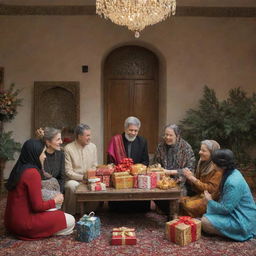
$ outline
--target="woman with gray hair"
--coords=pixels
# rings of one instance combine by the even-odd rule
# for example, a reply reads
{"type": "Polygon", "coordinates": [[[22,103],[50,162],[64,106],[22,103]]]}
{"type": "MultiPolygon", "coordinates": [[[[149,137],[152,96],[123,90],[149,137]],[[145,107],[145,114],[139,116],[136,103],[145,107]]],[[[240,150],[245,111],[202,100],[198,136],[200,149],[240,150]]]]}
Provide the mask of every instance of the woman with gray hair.
{"type": "MultiPolygon", "coordinates": [[[[62,193],[64,192],[65,174],[65,160],[64,153],[61,149],[62,140],[61,135],[61,131],[58,129],[51,127],[46,127],[43,129],[41,128],[37,130],[37,134],[43,141],[46,146],[46,152],[45,150],[46,158],[43,169],[44,171],[45,177],[49,179],[49,178],[54,177],[58,182],[60,188],[60,192],[62,193]]],[[[56,185],[52,184],[52,189],[56,189],[56,185]]]]}
{"type": "Polygon", "coordinates": [[[179,127],[175,124],[170,124],[164,127],[164,132],[163,141],[160,142],[155,153],[154,162],[160,164],[165,169],[165,173],[174,177],[180,180],[181,185],[183,189],[183,194],[186,195],[189,188],[186,183],[185,185],[186,180],[183,174],[184,167],[193,171],[195,164],[195,157],[192,148],[189,143],[182,139],[180,135],[180,131],[179,127]]]}
{"type": "Polygon", "coordinates": [[[204,195],[205,190],[209,191],[209,192],[215,200],[219,197],[219,187],[221,182],[222,176],[222,172],[216,169],[212,160],[212,156],[214,152],[220,148],[219,144],[213,140],[205,140],[201,142],[201,147],[199,152],[200,158],[196,169],[195,176],[188,168],[183,171],[186,178],[191,183],[192,189],[195,195],[191,197],[183,197],[181,200],[181,215],[188,215],[192,217],[201,217],[206,211],[206,201],[204,195]]]}

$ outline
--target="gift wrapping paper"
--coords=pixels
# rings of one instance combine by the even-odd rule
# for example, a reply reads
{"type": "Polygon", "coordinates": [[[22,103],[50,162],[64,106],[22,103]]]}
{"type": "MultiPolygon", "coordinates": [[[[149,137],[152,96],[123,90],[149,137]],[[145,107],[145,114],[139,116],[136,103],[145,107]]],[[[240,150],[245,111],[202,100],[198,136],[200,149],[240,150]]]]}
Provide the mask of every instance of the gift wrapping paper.
{"type": "Polygon", "coordinates": [[[114,245],[134,245],[138,242],[137,241],[135,233],[135,229],[131,228],[123,227],[119,227],[121,228],[114,228],[112,231],[112,235],[111,244],[114,245]]]}
{"type": "Polygon", "coordinates": [[[143,189],[150,189],[151,187],[151,176],[147,175],[138,175],[138,188],[143,189]]]}
{"type": "Polygon", "coordinates": [[[116,189],[122,189],[129,188],[133,188],[133,182],[134,184],[133,176],[132,176],[125,172],[121,173],[122,172],[118,173],[113,173],[112,177],[113,185],[116,189]]]}
{"type": "Polygon", "coordinates": [[[101,225],[100,219],[97,217],[88,215],[84,215],[76,224],[76,230],[77,228],[76,236],[76,240],[83,242],[89,242],[91,241],[100,235],[100,231],[101,225]]]}
{"type": "Polygon", "coordinates": [[[170,221],[166,223],[166,237],[168,240],[180,245],[183,246],[188,244],[199,239],[201,236],[201,221],[197,219],[189,217],[190,216],[182,216],[177,219],[170,221]]]}
{"type": "Polygon", "coordinates": [[[157,182],[161,180],[165,175],[164,171],[153,171],[155,172],[148,171],[147,174],[156,174],[157,178],[157,182]]]}
{"type": "Polygon", "coordinates": [[[105,187],[110,187],[110,176],[103,175],[102,178],[102,182],[107,186],[105,187]]]}
{"type": "Polygon", "coordinates": [[[96,170],[87,170],[87,179],[88,179],[92,178],[96,176],[96,170]]]}
{"type": "Polygon", "coordinates": [[[151,189],[158,187],[157,186],[157,175],[155,173],[151,173],[150,175],[151,181],[151,189]]]}
{"type": "Polygon", "coordinates": [[[89,186],[89,190],[94,191],[101,191],[106,190],[106,184],[105,184],[101,182],[97,182],[95,183],[91,183],[87,186],[89,186]]]}
{"type": "Polygon", "coordinates": [[[133,181],[133,187],[136,188],[138,188],[138,175],[134,175],[133,178],[134,183],[133,181]]]}

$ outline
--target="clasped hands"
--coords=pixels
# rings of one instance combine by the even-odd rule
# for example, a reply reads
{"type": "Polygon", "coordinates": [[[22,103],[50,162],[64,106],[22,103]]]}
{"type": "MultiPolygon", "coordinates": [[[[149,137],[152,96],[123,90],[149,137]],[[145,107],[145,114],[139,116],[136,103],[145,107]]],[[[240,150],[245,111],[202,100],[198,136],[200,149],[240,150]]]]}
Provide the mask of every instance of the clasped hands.
{"type": "Polygon", "coordinates": [[[56,195],[53,199],[54,200],[56,205],[58,204],[62,204],[64,200],[64,198],[63,194],[60,193],[56,195]]]}

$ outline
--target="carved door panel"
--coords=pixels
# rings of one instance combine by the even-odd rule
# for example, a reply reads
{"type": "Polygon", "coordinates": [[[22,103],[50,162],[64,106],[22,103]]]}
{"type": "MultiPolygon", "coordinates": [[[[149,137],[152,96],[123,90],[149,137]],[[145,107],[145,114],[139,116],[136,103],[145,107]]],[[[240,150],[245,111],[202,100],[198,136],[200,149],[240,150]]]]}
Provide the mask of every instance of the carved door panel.
{"type": "MultiPolygon", "coordinates": [[[[142,125],[139,134],[146,138],[148,140],[149,152],[154,153],[157,144],[158,134],[158,62],[156,56],[151,52],[144,48],[136,46],[126,46],[114,50],[106,59],[104,71],[104,152],[108,151],[106,150],[111,137],[116,134],[124,132],[124,120],[129,116],[137,116],[141,121],[142,125]]],[[[105,153],[103,157],[107,157],[105,153]]]]}
{"type": "Polygon", "coordinates": [[[123,131],[124,129],[123,122],[124,124],[124,118],[128,117],[130,115],[131,111],[132,103],[130,100],[132,98],[131,94],[130,85],[131,81],[129,80],[110,80],[108,83],[108,90],[107,97],[109,104],[107,104],[107,108],[106,115],[107,119],[106,140],[109,141],[112,136],[119,133],[123,131]]]}
{"type": "Polygon", "coordinates": [[[150,153],[154,153],[157,143],[158,135],[157,137],[158,131],[158,94],[155,81],[153,80],[134,80],[134,96],[133,101],[132,114],[140,119],[142,124],[140,132],[148,141],[148,149],[150,153]]]}

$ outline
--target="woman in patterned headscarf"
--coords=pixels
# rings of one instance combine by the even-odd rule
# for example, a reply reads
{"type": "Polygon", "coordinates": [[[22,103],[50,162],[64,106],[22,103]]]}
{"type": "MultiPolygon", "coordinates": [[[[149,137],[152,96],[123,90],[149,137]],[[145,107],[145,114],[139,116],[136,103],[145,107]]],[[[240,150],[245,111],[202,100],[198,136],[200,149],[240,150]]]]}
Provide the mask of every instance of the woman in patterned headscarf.
{"type": "MultiPolygon", "coordinates": [[[[170,175],[174,178],[179,181],[180,186],[182,189],[182,195],[190,195],[190,184],[186,180],[185,175],[184,177],[183,170],[186,168],[190,169],[193,173],[195,165],[195,157],[191,146],[185,140],[181,138],[180,133],[179,127],[174,124],[170,124],[165,126],[163,140],[159,144],[156,150],[155,154],[154,163],[159,164],[164,168],[166,175],[170,175]]],[[[163,200],[156,200],[155,202],[158,208],[163,212],[169,214],[169,201],[163,200]]]]}
{"type": "Polygon", "coordinates": [[[183,195],[187,195],[187,190],[189,190],[189,184],[187,184],[183,172],[184,168],[189,168],[193,173],[195,165],[195,157],[191,146],[185,140],[181,138],[179,129],[177,125],[173,124],[170,124],[165,127],[164,132],[163,141],[160,142],[155,153],[154,162],[160,164],[165,169],[165,173],[174,177],[180,180],[180,184],[183,190],[183,195]]]}
{"type": "Polygon", "coordinates": [[[214,168],[214,164],[212,161],[212,155],[216,150],[220,148],[219,144],[213,140],[205,140],[201,142],[201,147],[199,152],[200,158],[196,169],[195,176],[189,169],[185,169],[183,173],[192,186],[192,190],[194,191],[195,196],[189,197],[183,197],[181,200],[181,211],[182,215],[188,215],[192,217],[201,217],[206,211],[206,202],[204,196],[204,191],[207,190],[211,194],[214,199],[217,199],[219,195],[219,187],[222,177],[222,173],[214,168]]]}

